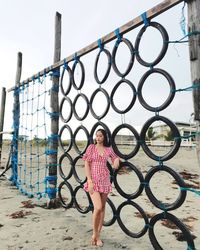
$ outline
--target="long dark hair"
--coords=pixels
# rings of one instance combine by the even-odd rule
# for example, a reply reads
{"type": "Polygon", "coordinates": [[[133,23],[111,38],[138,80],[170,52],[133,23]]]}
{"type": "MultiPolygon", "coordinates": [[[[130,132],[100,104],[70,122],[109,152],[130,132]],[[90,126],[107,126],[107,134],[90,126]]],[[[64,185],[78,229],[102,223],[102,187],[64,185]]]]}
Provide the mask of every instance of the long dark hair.
{"type": "MultiPolygon", "coordinates": [[[[103,142],[103,146],[108,147],[109,145],[108,137],[106,131],[105,130],[100,128],[100,129],[97,130],[96,133],[99,132],[101,132],[102,133],[104,138],[103,142]]],[[[97,143],[95,139],[95,145],[97,143]]]]}

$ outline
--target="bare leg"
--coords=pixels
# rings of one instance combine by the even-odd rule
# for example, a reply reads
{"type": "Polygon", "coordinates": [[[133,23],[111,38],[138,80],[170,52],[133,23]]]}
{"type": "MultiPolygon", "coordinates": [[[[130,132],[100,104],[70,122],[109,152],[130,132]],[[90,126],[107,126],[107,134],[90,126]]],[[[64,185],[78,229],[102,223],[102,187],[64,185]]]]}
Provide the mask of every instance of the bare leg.
{"type": "Polygon", "coordinates": [[[102,208],[102,201],[101,196],[99,192],[95,192],[92,194],[90,194],[93,204],[94,208],[93,215],[93,233],[92,240],[95,245],[96,245],[96,243],[99,238],[99,227],[101,218],[102,208]]]}
{"type": "Polygon", "coordinates": [[[99,246],[103,246],[103,243],[100,237],[101,230],[102,228],[105,215],[105,207],[108,194],[102,193],[100,194],[101,198],[102,210],[101,209],[99,222],[98,229],[98,236],[96,241],[96,245],[99,246]]]}
{"type": "Polygon", "coordinates": [[[100,221],[98,229],[99,233],[99,236],[102,228],[105,215],[105,210],[106,202],[108,195],[108,194],[103,193],[99,194],[101,195],[102,208],[100,221]]]}

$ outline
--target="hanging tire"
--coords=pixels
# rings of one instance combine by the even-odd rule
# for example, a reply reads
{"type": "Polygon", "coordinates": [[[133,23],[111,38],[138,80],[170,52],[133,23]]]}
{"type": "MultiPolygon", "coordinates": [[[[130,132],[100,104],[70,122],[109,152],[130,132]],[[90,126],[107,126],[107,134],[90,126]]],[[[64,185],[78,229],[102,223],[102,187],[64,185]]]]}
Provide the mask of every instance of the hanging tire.
{"type": "Polygon", "coordinates": [[[137,61],[142,65],[148,67],[152,67],[159,63],[162,60],[166,53],[168,48],[168,44],[169,38],[168,34],[165,28],[160,24],[156,22],[149,22],[148,26],[143,26],[139,32],[136,38],[135,44],[136,56],[137,61]],[[139,48],[141,40],[142,37],[144,33],[149,27],[152,27],[158,30],[161,34],[163,42],[163,45],[161,50],[159,54],[155,60],[151,62],[144,61],[141,57],[139,53],[139,48]]]}
{"type": "Polygon", "coordinates": [[[154,249],[159,250],[163,250],[163,248],[159,243],[156,238],[154,230],[154,227],[157,221],[161,220],[166,219],[174,223],[179,229],[183,234],[184,238],[187,242],[187,249],[196,249],[190,232],[187,228],[178,218],[171,214],[166,212],[167,213],[161,213],[156,215],[152,218],[151,219],[149,225],[149,237],[154,249]]]}
{"type": "Polygon", "coordinates": [[[138,99],[142,106],[146,109],[153,112],[159,112],[163,110],[169,106],[173,100],[175,96],[175,90],[176,88],[175,83],[173,79],[169,73],[164,70],[157,68],[153,68],[146,72],[142,77],[139,82],[137,91],[138,95],[138,99]],[[161,106],[155,107],[150,106],[144,99],[142,93],[142,89],[147,78],[152,74],[155,74],[153,73],[158,73],[164,76],[167,80],[170,88],[168,97],[167,98],[161,106]]]}
{"type": "Polygon", "coordinates": [[[152,159],[160,162],[161,161],[166,161],[172,158],[178,151],[180,147],[181,141],[181,139],[179,131],[174,123],[167,118],[162,116],[157,115],[151,118],[144,124],[140,134],[141,145],[145,153],[152,159]],[[145,139],[147,130],[148,130],[153,122],[155,122],[156,121],[161,121],[167,124],[170,128],[172,132],[175,142],[170,151],[164,155],[163,156],[159,156],[153,153],[150,149],[146,143],[145,139]]]}
{"type": "Polygon", "coordinates": [[[78,203],[76,198],[77,192],[81,189],[83,189],[83,186],[81,185],[79,186],[77,186],[74,191],[74,203],[76,208],[80,213],[85,214],[91,211],[93,206],[92,203],[91,199],[88,193],[86,191],[85,193],[87,197],[88,201],[88,206],[87,206],[84,208],[78,203]]]}
{"type": "Polygon", "coordinates": [[[97,83],[99,84],[103,84],[107,79],[109,75],[111,68],[111,55],[109,51],[107,49],[103,48],[102,48],[97,55],[95,62],[94,71],[94,77],[97,83]],[[107,64],[107,68],[105,74],[102,79],[101,81],[99,78],[97,72],[98,64],[100,56],[103,52],[107,57],[108,62],[107,64]]]}
{"type": "Polygon", "coordinates": [[[186,198],[186,194],[187,194],[186,190],[182,189],[181,188],[185,188],[186,186],[185,182],[184,181],[180,175],[175,171],[169,167],[165,165],[161,165],[163,166],[155,166],[150,169],[147,173],[145,177],[144,184],[145,182],[145,190],[147,195],[149,199],[152,203],[153,205],[162,210],[167,211],[174,210],[180,207],[184,202],[186,198]],[[178,198],[172,203],[167,202],[165,204],[156,198],[151,190],[149,183],[150,183],[152,177],[159,171],[162,171],[167,173],[171,175],[179,186],[180,187],[180,191],[178,198]]]}
{"type": "Polygon", "coordinates": [[[62,181],[58,187],[58,196],[60,200],[63,207],[67,209],[71,208],[73,205],[73,191],[72,187],[69,182],[65,181],[63,181],[63,183],[62,181]],[[71,197],[70,197],[68,202],[66,202],[66,201],[62,194],[62,190],[64,187],[68,189],[70,193],[71,197]]]}
{"type": "Polygon", "coordinates": [[[117,212],[117,220],[120,227],[124,232],[124,233],[133,238],[139,238],[143,236],[147,231],[148,229],[147,225],[149,224],[148,222],[148,218],[146,214],[142,208],[136,203],[132,201],[129,200],[124,202],[118,207],[117,212]],[[144,221],[144,226],[138,233],[132,232],[125,226],[120,217],[120,214],[123,207],[128,206],[126,205],[130,205],[134,207],[138,210],[142,217],[144,221]]]}

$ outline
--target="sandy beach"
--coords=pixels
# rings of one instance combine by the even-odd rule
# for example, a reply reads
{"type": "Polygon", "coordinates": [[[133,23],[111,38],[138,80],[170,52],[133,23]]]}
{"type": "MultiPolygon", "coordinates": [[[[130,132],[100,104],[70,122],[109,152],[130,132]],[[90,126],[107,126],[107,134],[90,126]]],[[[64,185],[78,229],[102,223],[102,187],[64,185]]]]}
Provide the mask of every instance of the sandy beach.
{"type": "MultiPolygon", "coordinates": [[[[21,194],[5,177],[0,177],[0,197],[1,201],[0,210],[0,249],[5,250],[48,250],[46,249],[55,250],[80,250],[93,249],[98,248],[90,245],[90,239],[92,231],[91,222],[91,212],[84,214],[79,213],[75,208],[66,209],[61,206],[55,209],[47,209],[46,206],[47,199],[44,198],[40,200],[35,198],[31,199],[21,194]]],[[[143,250],[149,250],[154,249],[149,238],[148,232],[140,238],[131,238],[123,232],[116,221],[113,225],[107,227],[103,226],[102,237],[104,244],[103,249],[108,250],[112,249],[143,250]]],[[[178,172],[191,187],[199,189],[199,169],[195,148],[181,148],[175,157],[165,163],[178,172]]],[[[189,228],[194,240],[196,250],[200,248],[200,217],[199,196],[192,192],[187,192],[187,196],[185,202],[177,209],[169,212],[176,216],[189,228]]],[[[164,220],[156,223],[155,232],[158,241],[164,249],[187,249],[187,243],[181,240],[180,235],[180,231],[172,226],[164,220]]],[[[177,195],[177,186],[169,176],[165,174],[158,175],[153,182],[155,195],[159,198],[169,200],[170,203],[177,195]]],[[[121,218],[126,226],[130,229],[137,232],[141,225],[141,219],[135,209],[129,208],[125,208],[121,218]]],[[[140,205],[150,218],[156,214],[163,212],[154,206],[149,200],[143,189],[142,195],[132,201],[140,205]]],[[[133,159],[134,165],[140,169],[144,176],[151,166],[156,165],[154,161],[146,157],[141,150],[133,159]]],[[[131,173],[125,173],[120,175],[118,181],[127,193],[132,186],[133,178],[131,173]]],[[[113,191],[109,196],[116,208],[127,199],[120,196],[113,185],[113,191]]],[[[111,213],[111,209],[108,206],[105,220],[107,220],[111,213]]]]}

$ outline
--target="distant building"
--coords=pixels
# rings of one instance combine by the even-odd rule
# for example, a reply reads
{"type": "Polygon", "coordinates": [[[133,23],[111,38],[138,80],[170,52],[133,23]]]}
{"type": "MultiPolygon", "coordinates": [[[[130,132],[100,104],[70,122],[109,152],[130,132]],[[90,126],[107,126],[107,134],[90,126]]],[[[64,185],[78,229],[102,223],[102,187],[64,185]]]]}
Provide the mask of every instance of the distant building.
{"type": "MultiPolygon", "coordinates": [[[[181,145],[184,146],[192,146],[196,140],[195,136],[196,136],[197,129],[194,123],[180,122],[175,122],[175,124],[179,131],[181,137],[182,142],[181,145]]],[[[162,137],[164,141],[165,135],[166,137],[170,129],[168,125],[164,124],[156,126],[155,126],[153,127],[153,131],[157,132],[156,133],[156,135],[160,135],[160,140],[162,137]]]]}
{"type": "Polygon", "coordinates": [[[192,141],[196,140],[196,136],[197,128],[195,124],[184,123],[178,122],[176,124],[178,128],[181,135],[182,136],[187,136],[191,135],[192,136],[188,138],[188,141],[192,141]]]}
{"type": "MultiPolygon", "coordinates": [[[[181,145],[184,146],[190,146],[195,145],[196,138],[195,137],[197,129],[194,123],[178,122],[175,123],[179,131],[182,141],[181,145]]],[[[154,137],[155,138],[151,140],[148,142],[152,144],[150,145],[159,145],[164,146],[171,145],[171,141],[166,139],[167,136],[170,130],[169,126],[168,125],[163,123],[164,124],[154,126],[150,126],[153,128],[153,132],[155,132],[154,137]]],[[[116,144],[121,145],[134,145],[136,144],[136,140],[135,136],[131,134],[127,135],[123,134],[117,134],[115,138],[115,140],[116,144]]]]}
{"type": "MultiPolygon", "coordinates": [[[[180,133],[181,138],[182,137],[187,137],[182,139],[182,140],[187,141],[195,141],[195,137],[197,129],[196,128],[195,124],[192,124],[184,122],[176,122],[175,124],[177,127],[180,133]]],[[[156,133],[157,134],[161,135],[166,136],[170,128],[165,124],[161,124],[163,125],[153,126],[153,129],[156,133]]]]}
{"type": "Polygon", "coordinates": [[[117,134],[115,138],[116,145],[117,144],[119,145],[122,144],[120,145],[124,144],[122,145],[128,144],[128,145],[132,144],[136,144],[136,140],[134,135],[127,135],[117,134]]]}

